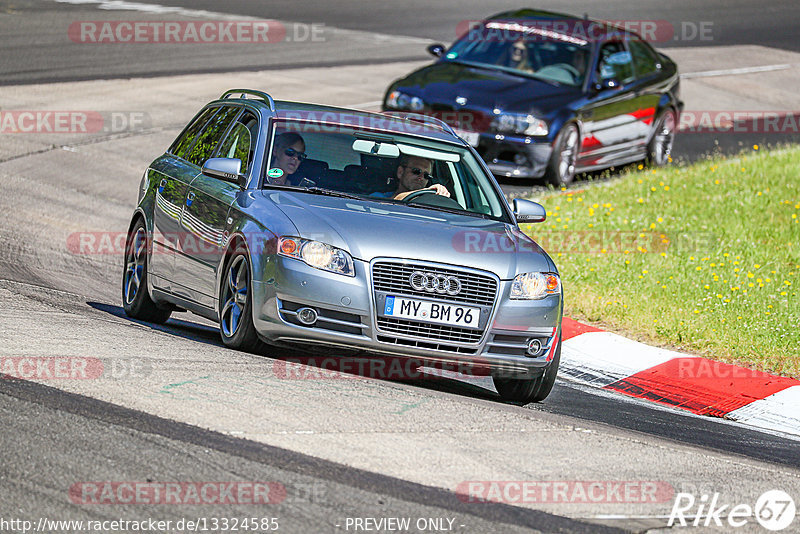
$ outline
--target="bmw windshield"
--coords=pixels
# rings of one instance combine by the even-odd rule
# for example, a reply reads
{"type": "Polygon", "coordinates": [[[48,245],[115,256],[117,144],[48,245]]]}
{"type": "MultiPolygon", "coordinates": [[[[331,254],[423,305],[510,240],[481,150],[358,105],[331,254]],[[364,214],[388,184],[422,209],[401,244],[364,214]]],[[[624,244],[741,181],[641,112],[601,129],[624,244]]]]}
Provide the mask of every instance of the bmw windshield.
{"type": "MultiPolygon", "coordinates": [[[[287,188],[307,193],[354,197],[380,202],[403,203],[419,208],[447,211],[510,222],[504,202],[492,179],[471,151],[462,146],[415,136],[335,124],[285,120],[275,120],[268,148],[269,156],[262,181],[264,188],[287,188]]],[[[431,129],[432,125],[414,124],[407,128],[431,129]]]]}
{"type": "Polygon", "coordinates": [[[445,56],[446,60],[494,68],[528,76],[563,85],[572,86],[581,86],[585,78],[590,57],[589,43],[584,39],[543,27],[502,22],[490,22],[483,26],[470,30],[450,48],[445,56]]]}

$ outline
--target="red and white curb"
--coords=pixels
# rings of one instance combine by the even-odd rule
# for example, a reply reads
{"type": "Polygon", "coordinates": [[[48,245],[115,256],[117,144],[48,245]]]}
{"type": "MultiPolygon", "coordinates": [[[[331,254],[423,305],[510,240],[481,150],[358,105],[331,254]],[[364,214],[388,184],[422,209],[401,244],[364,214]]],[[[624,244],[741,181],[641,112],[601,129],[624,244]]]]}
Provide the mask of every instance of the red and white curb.
{"type": "Polygon", "coordinates": [[[562,327],[562,350],[559,378],[689,411],[696,414],[723,418],[754,427],[800,436],[800,381],[651,346],[565,318],[562,327]]]}

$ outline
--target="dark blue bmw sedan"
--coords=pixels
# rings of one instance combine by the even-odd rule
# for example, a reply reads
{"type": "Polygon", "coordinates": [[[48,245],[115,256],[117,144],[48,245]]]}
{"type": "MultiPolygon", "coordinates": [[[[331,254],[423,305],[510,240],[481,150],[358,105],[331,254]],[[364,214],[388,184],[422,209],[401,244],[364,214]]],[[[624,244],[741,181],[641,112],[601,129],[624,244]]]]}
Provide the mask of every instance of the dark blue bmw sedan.
{"type": "Polygon", "coordinates": [[[383,101],[383,110],[402,110],[433,115],[449,123],[480,154],[495,175],[519,178],[545,178],[554,185],[569,184],[577,173],[646,160],[654,166],[668,163],[683,102],[679,98],[679,78],[676,64],[633,33],[609,23],[536,10],[524,9],[494,15],[469,29],[448,50],[442,45],[432,45],[427,48],[439,60],[390,84],[383,101]]]}

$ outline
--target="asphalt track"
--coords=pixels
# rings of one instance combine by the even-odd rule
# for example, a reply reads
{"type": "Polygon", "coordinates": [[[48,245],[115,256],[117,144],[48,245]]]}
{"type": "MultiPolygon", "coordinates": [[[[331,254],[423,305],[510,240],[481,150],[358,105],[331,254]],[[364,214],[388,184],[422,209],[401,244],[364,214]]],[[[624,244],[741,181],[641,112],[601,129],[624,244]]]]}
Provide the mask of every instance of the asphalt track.
{"type": "MultiPolygon", "coordinates": [[[[87,139],[13,138],[5,137],[0,159],[0,281],[0,356],[82,356],[147,362],[149,374],[105,380],[36,382],[0,379],[3,460],[0,464],[0,518],[103,519],[272,515],[280,518],[282,532],[345,532],[346,517],[453,517],[456,532],[587,532],[642,531],[663,528],[672,503],[536,503],[476,504],[462,502],[452,493],[460,480],[663,480],[679,491],[720,494],[734,502],[754,502],[763,491],[778,488],[800,497],[800,448],[797,441],[577,387],[560,380],[546,403],[521,407],[503,404],[485,383],[450,380],[388,381],[381,380],[287,381],[273,375],[279,353],[252,355],[226,351],[209,325],[186,313],[157,328],[126,319],[118,306],[119,256],[76,256],[64,246],[69,233],[88,230],[124,231],[142,167],[168,143],[198,102],[171,104],[194,85],[201,94],[226,81],[224,76],[163,83],[154,77],[169,72],[221,72],[270,68],[295,81],[275,80],[287,92],[312,91],[313,70],[285,74],[289,66],[362,65],[383,61],[418,60],[426,39],[445,40],[458,21],[502,9],[471,2],[378,4],[364,14],[363,4],[343,1],[335,11],[310,3],[202,2],[171,3],[247,16],[313,22],[364,33],[331,33],[338,46],[319,47],[310,60],[300,44],[272,50],[266,63],[256,50],[238,66],[220,51],[102,50],[59,45],[69,21],[130,17],[130,13],[97,10],[93,7],[30,1],[0,3],[2,32],[2,81],[9,84],[148,75],[153,95],[125,82],[9,88],[2,104],[27,109],[54,101],[76,110],[81,96],[105,95],[107,109],[140,109],[150,103],[151,125],[138,131],[97,135],[87,139]],[[279,480],[287,489],[288,499],[280,505],[81,505],[71,502],[66,491],[77,481],[156,481],[279,480]],[[30,30],[49,27],[51,38],[30,30]],[[402,37],[379,40],[376,33],[402,37]]],[[[557,8],[612,18],[714,20],[720,44],[758,44],[796,52],[798,43],[790,37],[798,16],[796,3],[749,4],[725,2],[722,15],[692,2],[638,3],[633,8],[621,2],[594,4],[563,2],[557,8]]],[[[375,90],[356,91],[369,67],[346,69],[333,86],[339,103],[369,101],[375,90]]]]}

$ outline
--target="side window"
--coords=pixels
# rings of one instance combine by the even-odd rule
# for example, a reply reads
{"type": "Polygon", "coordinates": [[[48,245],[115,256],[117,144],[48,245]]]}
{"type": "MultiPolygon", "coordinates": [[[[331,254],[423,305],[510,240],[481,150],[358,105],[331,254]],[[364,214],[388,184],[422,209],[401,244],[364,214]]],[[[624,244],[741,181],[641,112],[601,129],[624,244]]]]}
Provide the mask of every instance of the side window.
{"type": "Polygon", "coordinates": [[[249,112],[245,112],[235,123],[222,143],[216,157],[233,158],[240,159],[242,163],[241,170],[242,174],[246,174],[252,162],[255,145],[258,129],[258,122],[255,116],[249,112]]]}
{"type": "Polygon", "coordinates": [[[641,41],[633,40],[628,42],[632,55],[637,77],[641,78],[649,75],[658,70],[657,67],[658,61],[652,49],[646,44],[641,41]]]}
{"type": "Polygon", "coordinates": [[[200,167],[213,153],[222,136],[238,112],[240,108],[232,107],[226,107],[213,117],[206,127],[197,137],[195,142],[184,157],[188,161],[200,167]]]}
{"type": "Polygon", "coordinates": [[[622,42],[612,42],[606,44],[601,48],[598,68],[599,80],[617,79],[622,85],[633,80],[633,64],[630,52],[626,51],[622,42]]]}
{"type": "Polygon", "coordinates": [[[220,108],[206,108],[176,140],[170,148],[170,152],[175,155],[182,158],[186,158],[186,152],[191,146],[197,135],[210,119],[220,108]]]}

